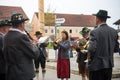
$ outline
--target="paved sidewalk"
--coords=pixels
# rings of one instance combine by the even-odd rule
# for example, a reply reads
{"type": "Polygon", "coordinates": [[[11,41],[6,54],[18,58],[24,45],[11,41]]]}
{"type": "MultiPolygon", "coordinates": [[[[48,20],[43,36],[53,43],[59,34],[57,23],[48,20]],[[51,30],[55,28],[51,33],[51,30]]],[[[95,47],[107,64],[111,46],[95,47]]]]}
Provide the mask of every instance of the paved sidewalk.
{"type": "MultiPolygon", "coordinates": [[[[56,70],[50,69],[47,68],[46,71],[45,79],[44,80],[61,80],[57,78],[57,74],[56,70]]],[[[81,76],[77,75],[71,74],[71,78],[68,80],[82,80],[81,76]]],[[[42,76],[42,73],[40,68],[40,72],[35,75],[37,76],[33,79],[36,80],[43,80],[42,76]]],[[[120,80],[120,78],[113,78],[115,79],[111,79],[114,80],[120,80]]]]}
{"type": "MultiPolygon", "coordinates": [[[[62,80],[57,78],[57,74],[56,70],[50,69],[47,68],[45,76],[45,79],[44,80],[62,80]]],[[[81,76],[76,75],[72,74],[71,75],[71,76],[69,80],[82,80],[81,76]]],[[[38,73],[37,73],[35,78],[33,79],[36,80],[43,80],[42,75],[42,72],[38,73]]],[[[40,69],[40,71],[41,71],[41,70],[40,69]]]]}
{"type": "MultiPolygon", "coordinates": [[[[120,55],[117,53],[115,53],[114,56],[115,67],[113,69],[113,76],[111,77],[116,78],[120,78],[120,55]]],[[[54,69],[56,69],[55,54],[54,50],[49,50],[49,56],[50,62],[47,62],[47,68],[54,69]]],[[[76,62],[76,58],[77,58],[76,54],[74,54],[74,57],[70,59],[71,67],[71,73],[76,75],[80,75],[78,73],[78,67],[76,62]]]]}

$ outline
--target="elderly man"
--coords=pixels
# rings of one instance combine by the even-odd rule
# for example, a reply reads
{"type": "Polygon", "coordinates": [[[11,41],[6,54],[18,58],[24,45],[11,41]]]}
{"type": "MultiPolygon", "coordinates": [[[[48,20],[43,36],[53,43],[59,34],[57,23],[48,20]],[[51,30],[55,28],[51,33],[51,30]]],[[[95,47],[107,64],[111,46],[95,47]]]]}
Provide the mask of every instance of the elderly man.
{"type": "Polygon", "coordinates": [[[33,60],[34,59],[36,59],[39,55],[39,49],[33,44],[31,42],[27,35],[22,31],[24,31],[24,27],[25,21],[29,20],[27,19],[25,19],[22,14],[18,13],[17,14],[13,14],[11,17],[12,28],[9,31],[5,36],[4,39],[4,46],[3,51],[4,51],[7,64],[8,67],[7,72],[7,80],[32,80],[35,75],[34,71],[33,60]]]}
{"type": "MultiPolygon", "coordinates": [[[[42,75],[43,75],[43,78],[45,77],[45,73],[46,73],[45,67],[46,67],[46,59],[48,54],[47,54],[46,47],[47,47],[48,43],[47,41],[43,43],[40,44],[38,44],[38,47],[40,51],[40,54],[39,56],[38,59],[35,60],[35,68],[36,68],[36,73],[38,73],[39,72],[39,64],[41,64],[41,68],[42,68],[42,75]]],[[[41,37],[43,37],[42,34],[40,31],[36,31],[35,35],[37,38],[39,40],[41,37]]],[[[48,39],[47,39],[48,40],[48,39]]]]}

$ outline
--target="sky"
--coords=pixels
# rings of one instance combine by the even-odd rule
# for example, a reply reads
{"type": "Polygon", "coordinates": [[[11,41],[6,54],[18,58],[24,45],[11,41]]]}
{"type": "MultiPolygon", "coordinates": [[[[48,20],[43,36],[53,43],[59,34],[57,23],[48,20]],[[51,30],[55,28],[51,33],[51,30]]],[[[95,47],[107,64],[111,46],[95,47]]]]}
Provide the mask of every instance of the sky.
{"type": "MultiPolygon", "coordinates": [[[[61,13],[76,14],[81,14],[90,15],[96,13],[101,9],[106,10],[108,11],[108,15],[112,17],[109,19],[108,19],[107,23],[111,26],[115,28],[116,27],[118,27],[112,24],[119,19],[120,19],[120,11],[119,6],[120,8],[120,0],[44,0],[44,7],[45,13],[49,7],[51,11],[55,11],[55,13],[61,13]]],[[[34,12],[38,12],[38,0],[0,0],[0,5],[13,6],[18,6],[22,7],[25,12],[30,19],[31,21],[34,13],[34,12]]]]}

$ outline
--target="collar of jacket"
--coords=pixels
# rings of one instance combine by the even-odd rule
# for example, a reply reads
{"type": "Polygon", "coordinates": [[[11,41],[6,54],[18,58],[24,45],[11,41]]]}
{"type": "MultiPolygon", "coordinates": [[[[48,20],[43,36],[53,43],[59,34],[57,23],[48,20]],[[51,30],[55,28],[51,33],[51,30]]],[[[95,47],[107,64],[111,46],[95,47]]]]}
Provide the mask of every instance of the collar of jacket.
{"type": "Polygon", "coordinates": [[[24,34],[24,32],[18,29],[14,28],[10,28],[10,31],[16,31],[21,33],[24,34]]]}
{"type": "Polygon", "coordinates": [[[103,25],[108,25],[106,23],[102,23],[98,25],[98,28],[102,26],[103,25]]]}

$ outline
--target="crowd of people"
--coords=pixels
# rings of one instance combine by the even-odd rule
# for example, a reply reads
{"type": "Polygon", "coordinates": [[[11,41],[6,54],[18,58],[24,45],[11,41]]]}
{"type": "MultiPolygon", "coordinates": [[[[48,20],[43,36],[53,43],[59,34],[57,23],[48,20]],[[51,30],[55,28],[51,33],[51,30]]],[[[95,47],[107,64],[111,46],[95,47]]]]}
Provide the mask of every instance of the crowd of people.
{"type": "MultiPolygon", "coordinates": [[[[118,52],[119,46],[118,39],[118,35],[116,30],[107,25],[106,20],[111,17],[107,15],[109,13],[105,10],[98,10],[100,11],[96,14],[93,15],[96,16],[96,27],[92,30],[91,30],[86,27],[84,27],[80,32],[80,36],[81,34],[83,38],[80,39],[76,41],[74,40],[71,41],[69,38],[69,35],[67,31],[62,31],[61,34],[61,38],[60,40],[56,39],[53,41],[54,50],[58,49],[57,70],[57,77],[61,79],[62,80],[66,79],[67,80],[70,78],[70,55],[71,49],[72,49],[76,50],[77,54],[77,60],[76,60],[78,64],[79,74],[81,74],[82,78],[82,80],[111,80],[112,76],[112,69],[114,66],[114,62],[113,58],[114,52],[118,52]]],[[[28,36],[24,33],[25,29],[25,21],[29,20],[25,18],[24,18],[22,14],[18,13],[11,15],[11,20],[1,20],[0,23],[0,80],[31,80],[35,77],[35,73],[39,73],[39,64],[41,64],[43,78],[45,77],[46,69],[46,59],[48,55],[45,47],[48,45],[48,42],[43,43],[39,44],[38,41],[42,36],[42,34],[40,31],[36,31],[35,35],[37,39],[38,40],[31,39],[29,34],[28,36]]]]}
{"type": "Polygon", "coordinates": [[[109,26],[108,26],[106,22],[109,17],[110,19],[110,16],[108,16],[108,12],[105,10],[98,10],[100,11],[96,14],[93,15],[96,16],[96,24],[95,29],[91,31],[91,30],[86,27],[84,27],[80,33],[83,37],[84,38],[79,39],[78,45],[75,44],[70,42],[68,40],[68,34],[66,31],[62,31],[62,40],[60,41],[56,40],[54,43],[54,49],[58,49],[58,53],[57,68],[57,77],[62,79],[60,80],[62,80],[65,78],[68,80],[69,77],[70,79],[70,60],[68,56],[70,56],[69,50],[68,49],[74,48],[78,53],[77,60],[79,72],[80,75],[81,73],[82,79],[83,80],[111,80],[112,76],[112,69],[114,66],[113,53],[118,52],[119,48],[118,37],[117,31],[109,26]]]}

